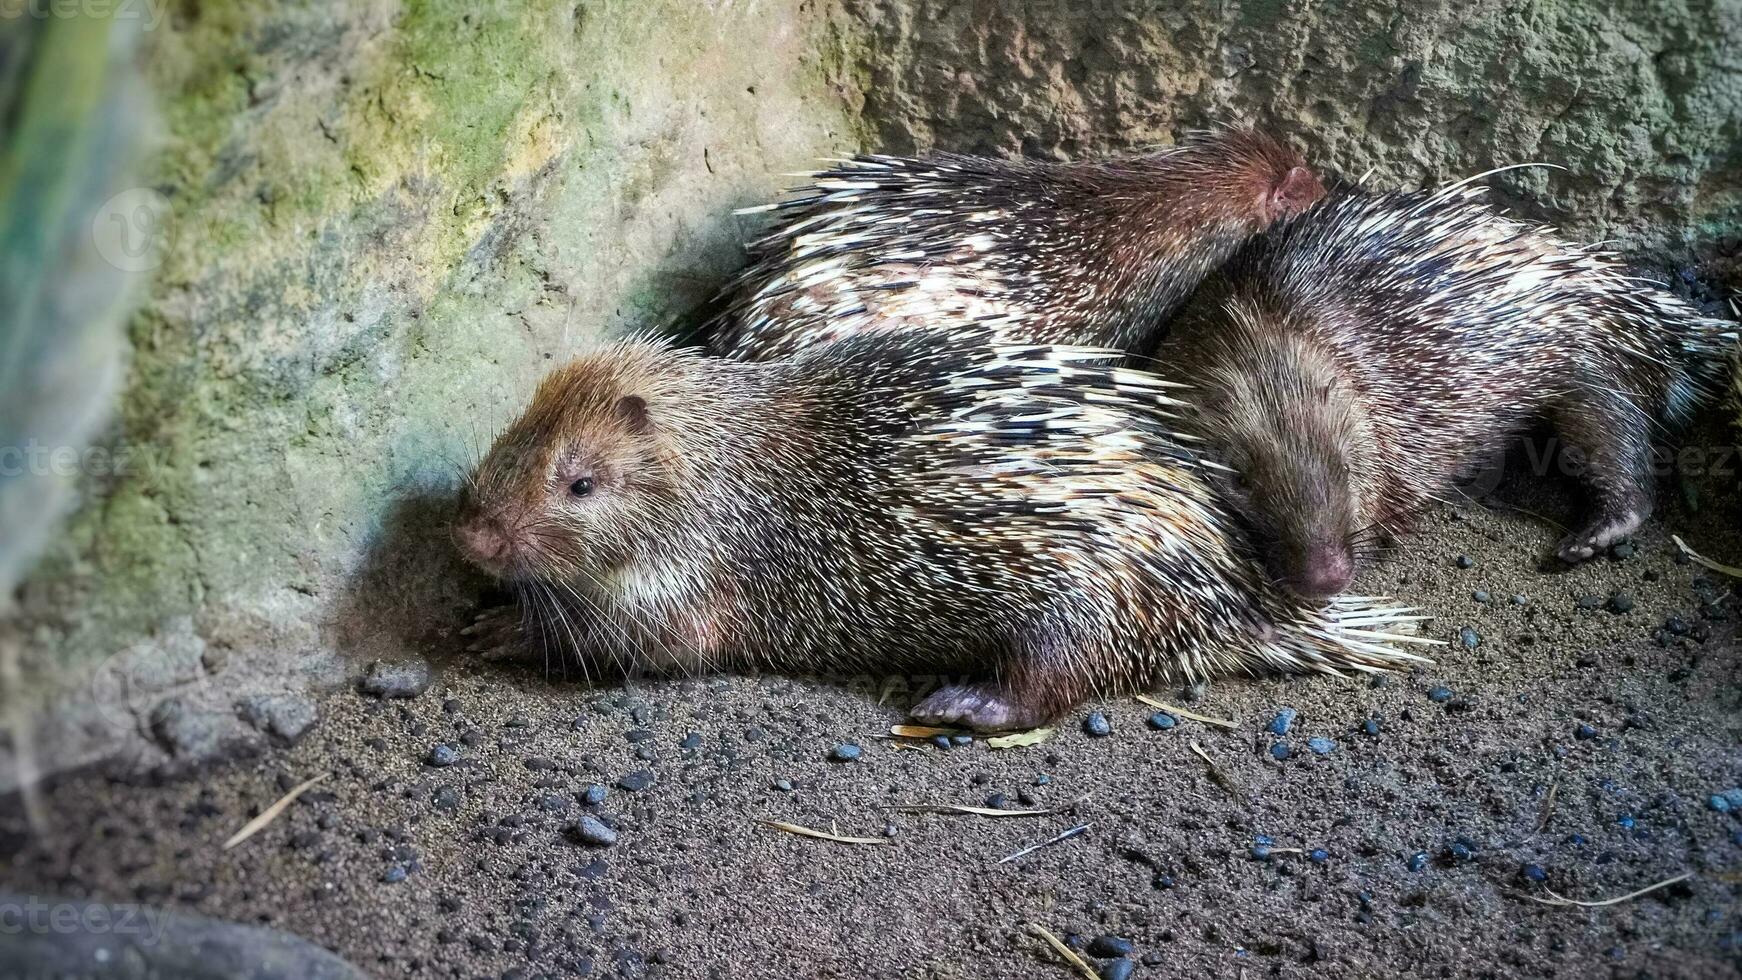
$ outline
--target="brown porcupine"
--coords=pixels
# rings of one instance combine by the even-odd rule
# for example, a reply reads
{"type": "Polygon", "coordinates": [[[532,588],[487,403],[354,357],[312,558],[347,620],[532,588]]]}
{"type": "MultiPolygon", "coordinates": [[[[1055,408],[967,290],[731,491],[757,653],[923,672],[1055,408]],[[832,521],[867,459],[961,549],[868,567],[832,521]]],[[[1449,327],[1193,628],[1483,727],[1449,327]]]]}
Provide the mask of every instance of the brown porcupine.
{"type": "Polygon", "coordinates": [[[1427,503],[1448,497],[1457,478],[1534,420],[1552,423],[1564,444],[1583,455],[1583,478],[1596,498],[1593,515],[1558,547],[1566,562],[1586,559],[1635,530],[1651,510],[1651,437],[1659,422],[1677,422],[1719,386],[1732,328],[1630,273],[1613,253],[1559,242],[1546,227],[1500,215],[1487,204],[1480,188],[1456,185],[1438,192],[1390,193],[1338,192],[1247,246],[1202,285],[1174,320],[1158,353],[1172,377],[1189,380],[1199,412],[1186,417],[1189,428],[1225,453],[1222,461],[1240,476],[1224,488],[1276,579],[1304,598],[1323,599],[1346,589],[1369,543],[1400,529],[1427,503]]]}
{"type": "Polygon", "coordinates": [[[692,670],[737,667],[820,673],[925,671],[970,676],[929,696],[914,712],[926,721],[992,729],[1033,726],[1091,694],[1229,672],[1375,670],[1415,661],[1395,647],[1385,625],[1413,619],[1407,612],[1352,598],[1321,612],[1276,591],[1224,533],[1224,517],[1195,457],[1167,432],[1176,406],[1166,381],[1114,367],[1114,351],[999,343],[985,333],[883,330],[809,347],[788,360],[741,363],[630,341],[581,358],[549,375],[522,416],[497,440],[469,482],[454,534],[467,558],[520,590],[544,633],[590,662],[623,669],[692,670]]]}
{"type": "Polygon", "coordinates": [[[860,156],[813,176],[813,183],[790,200],[749,211],[774,210],[782,217],[774,230],[751,246],[754,262],[732,287],[733,301],[714,323],[711,345],[716,353],[749,359],[784,356],[815,340],[836,338],[871,328],[979,324],[1012,339],[1134,349],[1217,266],[1250,235],[1322,198],[1324,188],[1299,154],[1254,129],[1228,129],[1194,134],[1168,150],[1131,158],[1069,163],[995,159],[944,154],[923,158],[860,156]]]}

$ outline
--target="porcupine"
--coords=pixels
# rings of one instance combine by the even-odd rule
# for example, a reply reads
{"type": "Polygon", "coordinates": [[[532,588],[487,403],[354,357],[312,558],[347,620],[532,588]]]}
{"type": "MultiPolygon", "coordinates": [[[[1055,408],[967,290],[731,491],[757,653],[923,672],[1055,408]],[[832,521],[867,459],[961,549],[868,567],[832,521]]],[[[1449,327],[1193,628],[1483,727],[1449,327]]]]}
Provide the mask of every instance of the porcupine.
{"type": "Polygon", "coordinates": [[[1372,546],[1403,528],[1426,504],[1449,497],[1457,479],[1534,421],[1548,421],[1577,456],[1596,504],[1588,520],[1559,544],[1559,556],[1570,563],[1586,559],[1635,531],[1651,510],[1651,442],[1655,425],[1677,422],[1718,387],[1732,328],[1632,274],[1612,252],[1561,242],[1549,228],[1496,213],[1477,186],[1455,185],[1436,192],[1390,193],[1338,192],[1243,248],[1187,301],[1157,353],[1173,378],[1189,379],[1199,412],[1186,416],[1188,428],[1224,451],[1223,461],[1240,477],[1225,486],[1230,505],[1242,518],[1274,577],[1302,597],[1321,600],[1345,589],[1372,546]]]}
{"type": "Polygon", "coordinates": [[[999,343],[988,332],[881,331],[809,346],[791,358],[759,363],[706,357],[647,342],[625,342],[560,367],[543,381],[526,412],[495,442],[469,482],[454,535],[469,560],[521,590],[545,634],[602,666],[683,672],[734,667],[790,672],[963,674],[968,680],[940,688],[914,710],[924,721],[998,730],[1036,725],[1094,693],[1230,672],[1378,670],[1416,661],[1396,647],[1386,625],[1415,618],[1407,611],[1350,598],[1326,611],[1304,607],[1274,588],[1224,534],[1224,517],[1194,455],[1168,434],[1177,404],[1166,381],[1116,367],[1112,351],[999,343]]]}
{"type": "Polygon", "coordinates": [[[784,356],[809,343],[874,328],[981,324],[1010,339],[1131,349],[1142,344],[1196,284],[1252,234],[1322,198],[1325,189],[1300,155],[1255,129],[1225,129],[1190,135],[1170,149],[1131,158],[1061,163],[941,154],[929,157],[859,156],[821,173],[793,199],[747,211],[775,210],[782,218],[774,230],[750,247],[754,261],[731,288],[733,299],[713,325],[712,350],[748,360],[784,356]]]}

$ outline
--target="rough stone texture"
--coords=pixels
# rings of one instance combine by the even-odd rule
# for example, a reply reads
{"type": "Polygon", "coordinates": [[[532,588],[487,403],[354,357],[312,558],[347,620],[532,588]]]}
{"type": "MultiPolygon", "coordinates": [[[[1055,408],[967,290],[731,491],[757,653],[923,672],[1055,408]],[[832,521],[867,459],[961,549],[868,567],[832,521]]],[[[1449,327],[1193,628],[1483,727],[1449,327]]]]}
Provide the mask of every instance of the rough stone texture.
{"type": "Polygon", "coordinates": [[[597,335],[683,323],[742,259],[733,207],[762,200],[817,155],[856,148],[961,150],[1073,157],[1169,140],[1178,130],[1232,118],[1264,122],[1300,142],[1323,168],[1390,186],[1424,184],[1532,159],[1571,167],[1501,175],[1505,198],[1586,238],[1617,237],[1669,264],[1734,250],[1742,212],[1742,10],[1733,2],[1500,3],[1098,2],[1026,4],[763,0],[482,4],[260,2],[181,4],[147,38],[145,65],[162,103],[167,135],[153,185],[170,201],[172,234],[147,307],[131,324],[135,360],[111,445],[129,461],[120,476],[86,478],[83,506],[22,597],[25,686],[9,696],[45,705],[38,741],[55,767],[125,748],[138,766],[163,758],[146,737],[153,707],[170,696],[246,738],[235,702],[336,683],[371,659],[425,651],[427,631],[457,619],[482,584],[456,565],[441,530],[456,472],[520,404],[546,363],[597,335]]]}
{"type": "Polygon", "coordinates": [[[1569,171],[1526,170],[1497,181],[1580,237],[1619,237],[1632,245],[1678,251],[1736,237],[1742,226],[1742,6],[1730,0],[1622,0],[1603,4],[1435,0],[1325,4],[1286,0],[1233,2],[1136,0],[1008,4],[849,0],[869,32],[860,59],[873,142],[893,153],[931,148],[1068,158],[1168,141],[1175,131],[1238,118],[1273,126],[1300,143],[1319,166],[1384,186],[1422,186],[1528,160],[1560,164],[1569,171]]]}
{"type": "Polygon", "coordinates": [[[547,361],[598,335],[670,324],[706,300],[742,258],[735,207],[767,199],[790,171],[860,143],[835,82],[842,63],[831,12],[789,2],[373,3],[182,4],[147,39],[144,63],[162,101],[167,133],[154,186],[171,202],[170,240],[146,309],[132,322],[133,369],[112,444],[130,460],[119,477],[84,481],[85,504],[24,594],[25,698],[46,702],[39,740],[48,767],[89,759],[118,745],[145,753],[151,707],[169,695],[234,722],[235,699],[332,683],[377,651],[401,652],[432,622],[456,617],[478,585],[453,564],[441,526],[456,473],[522,401],[547,361]]]}

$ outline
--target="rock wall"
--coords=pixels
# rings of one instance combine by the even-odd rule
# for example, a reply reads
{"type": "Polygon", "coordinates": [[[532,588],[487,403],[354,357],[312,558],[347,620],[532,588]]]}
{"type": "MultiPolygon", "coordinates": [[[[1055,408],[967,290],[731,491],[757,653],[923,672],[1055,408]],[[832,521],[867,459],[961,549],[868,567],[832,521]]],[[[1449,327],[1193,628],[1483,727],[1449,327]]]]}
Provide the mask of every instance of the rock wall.
{"type": "Polygon", "coordinates": [[[86,476],[84,504],[22,597],[26,686],[9,694],[45,705],[37,740],[49,768],[89,760],[120,746],[138,763],[199,759],[230,745],[261,742],[244,719],[293,735],[310,708],[303,695],[380,650],[403,650],[431,625],[457,616],[479,584],[453,565],[441,524],[455,476],[520,404],[548,361],[599,335],[670,324],[707,299],[742,258],[734,207],[760,201],[818,156],[859,146],[832,10],[768,0],[429,3],[260,1],[181,3],[146,34],[143,62],[163,107],[165,138],[149,189],[162,197],[170,219],[150,300],[131,325],[132,371],[110,446],[124,462],[118,475],[86,476]]]}
{"type": "Polygon", "coordinates": [[[1169,141],[1173,132],[1229,119],[1252,120],[1286,133],[1321,167],[1387,187],[1428,185],[1514,163],[1541,161],[1569,169],[1516,171],[1498,179],[1514,200],[1586,238],[1620,237],[1630,245],[1682,256],[1742,230],[1742,5],[1732,0],[1525,0],[1411,0],[1330,4],[1308,0],[1047,0],[1024,4],[851,0],[855,15],[866,27],[862,56],[866,115],[874,143],[897,153],[929,148],[1067,158],[1169,141]]]}
{"type": "Polygon", "coordinates": [[[742,259],[732,207],[765,199],[815,156],[852,149],[972,151],[1068,158],[1168,141],[1177,131],[1227,119],[1253,120],[1287,133],[1323,168],[1390,187],[1427,184],[1515,162],[1548,161],[1570,169],[1513,171],[1496,179],[1506,200],[1588,238],[1616,238],[1672,264],[1734,249],[1742,221],[1742,6],[1731,0],[1602,3],[1417,0],[1331,4],[1278,0],[921,3],[910,0],[606,0],[461,3],[210,1],[173,6],[147,36],[144,64],[164,107],[166,139],[151,184],[171,216],[149,305],[132,322],[133,369],[111,445],[128,465],[83,481],[84,504],[21,598],[27,687],[9,694],[41,705],[48,765],[70,765],[123,747],[134,764],[197,759],[225,746],[294,736],[310,715],[307,693],[380,653],[416,649],[428,628],[456,617],[480,584],[452,562],[440,525],[456,474],[521,402],[546,363],[595,336],[682,322],[742,259]]]}

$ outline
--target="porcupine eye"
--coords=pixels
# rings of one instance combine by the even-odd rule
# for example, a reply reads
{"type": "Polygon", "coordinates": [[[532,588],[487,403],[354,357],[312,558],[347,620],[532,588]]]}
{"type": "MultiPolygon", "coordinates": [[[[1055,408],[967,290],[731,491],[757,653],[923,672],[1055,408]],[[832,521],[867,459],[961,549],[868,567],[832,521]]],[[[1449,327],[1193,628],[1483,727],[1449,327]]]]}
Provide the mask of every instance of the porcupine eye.
{"type": "Polygon", "coordinates": [[[582,477],[577,479],[570,485],[569,490],[571,495],[576,498],[583,498],[591,494],[594,488],[594,481],[589,477],[582,477]]]}

